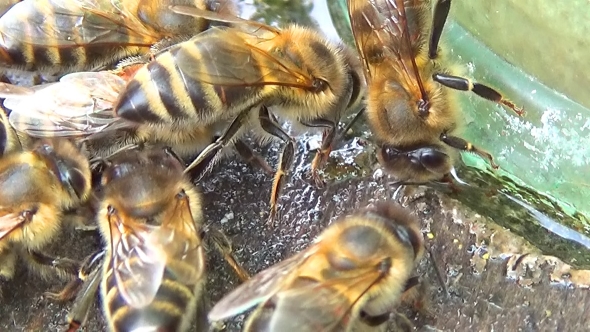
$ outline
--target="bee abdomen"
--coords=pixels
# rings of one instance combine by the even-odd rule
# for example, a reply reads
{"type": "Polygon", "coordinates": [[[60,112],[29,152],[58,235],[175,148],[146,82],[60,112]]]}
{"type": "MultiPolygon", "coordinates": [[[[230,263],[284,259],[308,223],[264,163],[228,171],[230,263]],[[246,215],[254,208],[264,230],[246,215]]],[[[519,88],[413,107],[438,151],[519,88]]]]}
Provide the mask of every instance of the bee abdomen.
{"type": "MultiPolygon", "coordinates": [[[[169,279],[164,279],[153,301],[144,307],[140,308],[134,308],[128,305],[117,291],[113,287],[109,292],[109,297],[107,295],[109,316],[116,331],[129,331],[143,327],[157,327],[157,331],[178,331],[191,301],[193,300],[195,295],[190,288],[183,284],[169,279]]],[[[113,286],[114,279],[110,278],[109,283],[113,286]]]]}

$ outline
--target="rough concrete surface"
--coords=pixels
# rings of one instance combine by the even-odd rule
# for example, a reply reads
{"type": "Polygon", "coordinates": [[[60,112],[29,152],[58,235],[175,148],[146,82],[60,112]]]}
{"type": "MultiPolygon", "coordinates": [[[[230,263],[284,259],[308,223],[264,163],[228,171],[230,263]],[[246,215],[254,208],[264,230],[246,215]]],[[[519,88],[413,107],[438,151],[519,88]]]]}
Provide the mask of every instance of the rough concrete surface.
{"type": "MultiPolygon", "coordinates": [[[[402,309],[420,331],[590,331],[590,294],[587,290],[550,282],[549,264],[523,271],[519,278],[508,278],[507,273],[513,276],[519,274],[520,268],[507,267],[508,260],[484,254],[474,226],[486,225],[490,221],[466,208],[443,192],[422,186],[405,197],[400,191],[401,201],[420,219],[427,242],[435,254],[434,259],[442,271],[449,295],[445,297],[435,276],[431,261],[424,258],[418,270],[428,282],[426,297],[428,301],[427,312],[414,313],[410,310],[402,309]],[[531,271],[536,271],[534,282],[524,282],[531,271]]],[[[271,228],[267,224],[268,197],[273,178],[239,160],[218,164],[210,175],[200,181],[205,200],[207,221],[223,230],[232,240],[236,255],[247,270],[255,273],[304,248],[336,217],[374,201],[391,199],[396,188],[388,185],[390,180],[376,172],[357,177],[329,181],[325,188],[319,190],[307,176],[310,155],[302,142],[300,146],[295,170],[281,197],[280,221],[271,228]]],[[[4,293],[0,308],[0,331],[64,331],[67,313],[72,303],[56,303],[41,297],[44,291],[58,291],[66,282],[42,280],[21,268],[15,279],[3,285],[4,293]]],[[[215,251],[209,253],[207,295],[212,303],[239,284],[236,276],[215,251]]],[[[100,245],[98,234],[91,232],[70,231],[49,250],[60,255],[81,258],[100,245]]],[[[104,319],[97,306],[90,315],[85,331],[105,331],[104,319]]],[[[336,159],[331,161],[333,165],[350,163],[346,150],[358,154],[360,147],[348,145],[335,153],[336,159]]],[[[276,144],[263,152],[272,164],[276,163],[276,144]]],[[[238,316],[235,322],[230,322],[224,327],[228,331],[237,331],[243,316],[238,316]]],[[[518,244],[516,251],[527,246],[518,244]]]]}

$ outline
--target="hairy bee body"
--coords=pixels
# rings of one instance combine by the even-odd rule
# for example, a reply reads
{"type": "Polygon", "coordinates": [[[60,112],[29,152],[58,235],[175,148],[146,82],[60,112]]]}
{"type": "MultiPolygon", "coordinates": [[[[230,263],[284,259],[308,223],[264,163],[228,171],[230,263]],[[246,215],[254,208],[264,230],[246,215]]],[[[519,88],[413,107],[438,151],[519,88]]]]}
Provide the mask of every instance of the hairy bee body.
{"type": "MultiPolygon", "coordinates": [[[[22,249],[27,254],[35,253],[40,250],[58,235],[63,224],[64,212],[80,206],[85,203],[90,194],[91,184],[90,168],[87,160],[73,144],[66,140],[41,140],[30,151],[9,153],[0,158],[0,249],[2,256],[14,257],[12,250],[22,249]]],[[[14,271],[14,259],[2,260],[0,276],[10,280],[14,271]]]]}
{"type": "Polygon", "coordinates": [[[382,165],[400,180],[422,183],[432,180],[439,180],[450,173],[461,151],[470,151],[488,159],[493,168],[498,168],[491,155],[459,137],[455,136],[463,123],[456,99],[456,91],[471,91],[483,98],[505,105],[521,116],[522,111],[492,88],[460,76],[459,67],[451,63],[444,51],[444,45],[439,47],[440,38],[451,4],[451,0],[347,0],[349,15],[356,45],[361,57],[367,81],[367,119],[380,148],[377,156],[382,165]]]}
{"type": "Polygon", "coordinates": [[[103,0],[24,0],[11,8],[0,20],[0,63],[9,68],[31,71],[45,71],[63,74],[69,72],[100,69],[129,56],[148,54],[154,45],[164,40],[176,41],[189,38],[209,27],[208,20],[175,14],[167,8],[171,5],[190,5],[204,10],[234,13],[236,6],[231,1],[219,0],[168,0],[164,1],[122,0],[115,1],[103,0]]]}
{"type": "Polygon", "coordinates": [[[220,120],[228,120],[242,112],[262,103],[268,106],[277,106],[277,113],[291,120],[306,120],[327,117],[334,117],[333,113],[339,114],[345,110],[352,90],[343,53],[339,46],[330,44],[311,30],[293,25],[281,31],[279,36],[274,32],[260,32],[256,35],[245,32],[237,28],[211,29],[186,42],[180,43],[160,54],[137,73],[127,86],[114,108],[118,116],[137,123],[168,124],[192,126],[196,123],[206,126],[220,120]],[[306,40],[308,47],[298,42],[306,40]],[[309,76],[298,75],[299,70],[309,76]],[[293,68],[293,64],[298,64],[300,68],[293,68]],[[285,63],[282,69],[281,60],[285,63]]]}
{"type": "MultiPolygon", "coordinates": [[[[185,331],[195,315],[204,281],[204,253],[199,232],[202,219],[200,195],[194,186],[182,175],[183,166],[172,156],[163,150],[134,151],[117,154],[104,172],[102,180],[104,195],[99,212],[99,227],[107,245],[106,261],[103,265],[101,288],[103,307],[110,331],[126,331],[145,328],[168,331],[185,331]]],[[[206,318],[198,316],[199,324],[206,324],[206,318]]]]}
{"type": "Polygon", "coordinates": [[[416,263],[423,256],[423,241],[417,222],[399,207],[386,203],[381,203],[376,206],[358,211],[335,222],[326,229],[309,248],[259,273],[220,300],[209,313],[210,321],[217,321],[240,313],[257,304],[257,307],[244,324],[244,331],[374,331],[382,329],[391,311],[397,306],[416,263]],[[386,317],[378,324],[371,326],[366,317],[386,317]]]}

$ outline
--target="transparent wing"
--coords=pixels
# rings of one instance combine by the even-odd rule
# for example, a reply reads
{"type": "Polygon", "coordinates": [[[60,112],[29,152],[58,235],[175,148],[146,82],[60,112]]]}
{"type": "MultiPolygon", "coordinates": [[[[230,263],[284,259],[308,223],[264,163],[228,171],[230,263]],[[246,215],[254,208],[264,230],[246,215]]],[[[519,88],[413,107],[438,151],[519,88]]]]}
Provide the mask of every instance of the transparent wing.
{"type": "Polygon", "coordinates": [[[381,276],[377,268],[369,270],[361,270],[355,275],[344,278],[321,281],[303,277],[295,280],[291,286],[278,292],[268,300],[264,307],[273,309],[263,315],[253,314],[249,319],[249,324],[256,326],[258,330],[306,331],[312,332],[319,331],[345,331],[350,321],[350,316],[352,308],[362,296],[375,284],[380,280],[381,276]]]}
{"type": "Polygon", "coordinates": [[[153,300],[162,282],[167,257],[161,244],[157,242],[165,234],[152,234],[153,227],[130,221],[122,221],[117,213],[108,217],[111,233],[111,267],[119,291],[124,300],[132,307],[140,308],[150,304],[153,300]]]}
{"type": "Polygon", "coordinates": [[[113,250],[112,267],[118,289],[127,303],[134,307],[142,307],[151,303],[160,287],[165,269],[178,281],[187,285],[192,285],[198,282],[204,275],[205,263],[204,251],[189,206],[188,196],[182,196],[164,218],[162,226],[150,226],[131,221],[122,221],[117,214],[113,214],[110,221],[113,250]]]}
{"type": "Polygon", "coordinates": [[[9,121],[16,130],[34,137],[85,137],[90,135],[124,128],[131,125],[118,118],[112,110],[113,105],[126,84],[125,80],[115,74],[105,71],[100,72],[83,72],[66,75],[59,82],[27,88],[17,88],[5,83],[0,85],[0,97],[6,98],[3,106],[10,111],[9,121]]]}
{"type": "Polygon", "coordinates": [[[190,47],[178,47],[170,50],[180,71],[184,75],[204,83],[223,86],[237,86],[241,87],[273,85],[289,86],[304,89],[314,89],[315,79],[311,74],[304,71],[291,61],[265,50],[263,43],[273,44],[269,40],[261,39],[233,28],[221,29],[214,28],[198,35],[185,43],[191,43],[190,47]],[[198,61],[195,61],[195,48],[199,49],[198,56],[198,61]]]}
{"type": "Polygon", "coordinates": [[[162,38],[155,30],[144,25],[136,15],[123,7],[127,1],[71,0],[48,0],[38,4],[33,1],[24,1],[11,8],[9,14],[0,17],[0,32],[5,40],[13,39],[36,45],[71,47],[77,47],[90,44],[95,45],[103,44],[124,46],[128,45],[149,47],[162,38]],[[28,24],[23,24],[23,18],[27,19],[28,24]]]}
{"type": "Polygon", "coordinates": [[[21,225],[25,220],[21,214],[13,213],[8,213],[5,211],[0,211],[4,215],[0,216],[0,241],[5,237],[12,231],[21,225]]]}
{"type": "Polygon", "coordinates": [[[218,321],[238,314],[260,303],[265,301],[277,293],[288,279],[295,277],[293,274],[296,270],[309,256],[315,252],[315,245],[259,273],[239,286],[219,301],[211,310],[208,315],[210,321],[218,321]]]}
{"type": "Polygon", "coordinates": [[[384,64],[395,69],[387,73],[398,73],[398,81],[405,82],[404,86],[408,87],[414,95],[421,95],[421,79],[417,70],[414,51],[412,47],[420,37],[418,28],[410,30],[406,13],[406,8],[421,6],[418,0],[374,0],[370,1],[358,0],[347,0],[351,25],[356,45],[364,65],[368,81],[379,74],[378,65],[384,64]]]}
{"type": "Polygon", "coordinates": [[[199,17],[211,21],[227,23],[238,26],[248,26],[272,32],[278,34],[280,33],[280,30],[262,23],[256,21],[244,19],[236,16],[235,15],[231,15],[222,11],[216,12],[204,10],[194,7],[184,6],[178,5],[174,5],[169,7],[171,11],[180,14],[196,17],[199,17]]]}
{"type": "Polygon", "coordinates": [[[194,284],[204,276],[205,264],[205,256],[197,226],[192,216],[189,203],[189,199],[187,195],[183,195],[177,198],[177,202],[170,215],[166,217],[161,227],[158,231],[153,233],[155,242],[160,244],[169,260],[173,260],[175,264],[168,264],[167,269],[176,280],[184,284],[190,285],[194,284]]]}

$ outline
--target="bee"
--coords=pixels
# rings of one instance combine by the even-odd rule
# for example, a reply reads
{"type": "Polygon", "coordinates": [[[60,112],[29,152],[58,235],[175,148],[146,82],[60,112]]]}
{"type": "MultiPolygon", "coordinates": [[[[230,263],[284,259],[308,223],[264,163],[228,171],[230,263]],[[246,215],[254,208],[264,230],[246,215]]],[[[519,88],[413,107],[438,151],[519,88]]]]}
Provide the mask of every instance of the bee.
{"type": "Polygon", "coordinates": [[[20,70],[46,72],[53,74],[60,74],[88,70],[98,70],[130,56],[139,55],[149,55],[153,45],[157,49],[190,37],[209,28],[209,21],[176,14],[167,9],[169,5],[179,4],[192,5],[205,11],[214,11],[224,13],[235,13],[238,7],[230,0],[178,0],[156,1],[128,0],[117,1],[101,0],[24,0],[14,6],[0,18],[0,64],[7,68],[20,70]]]}
{"type": "Polygon", "coordinates": [[[88,136],[87,141],[91,151],[108,148],[107,155],[130,143],[150,141],[169,146],[184,159],[200,152],[185,171],[202,173],[211,167],[227,146],[234,146],[241,156],[267,170],[273,170],[241,140],[241,135],[250,129],[259,140],[277,137],[286,143],[276,175],[271,196],[271,211],[275,211],[281,185],[293,159],[294,141],[277,122],[269,107],[278,115],[304,127],[326,128],[322,145],[312,163],[312,176],[320,183],[318,172],[330,152],[338,121],[343,113],[359,105],[364,91],[364,81],[359,60],[351,49],[341,44],[328,41],[317,31],[293,25],[281,30],[256,22],[188,7],[175,6],[172,11],[220,22],[226,27],[216,27],[158,53],[152,61],[133,67],[132,75],[116,73],[76,73],[66,76],[62,80],[74,80],[90,94],[97,93],[96,84],[87,78],[92,75],[109,76],[104,79],[122,82],[110,85],[117,87],[103,100],[108,100],[108,112],[113,111],[110,117],[97,106],[96,98],[83,98],[89,109],[68,110],[72,94],[67,89],[59,88],[64,96],[56,103],[42,100],[56,97],[59,93],[49,92],[41,98],[14,95],[4,103],[12,111],[10,119],[14,127],[33,136],[88,136]],[[107,144],[95,138],[106,135],[107,144]],[[68,107],[54,107],[65,103],[68,107]],[[120,142],[113,149],[113,142],[120,142]],[[113,104],[111,98],[118,95],[113,104]]]}
{"type": "Polygon", "coordinates": [[[183,174],[183,165],[171,154],[165,150],[148,150],[144,152],[124,153],[119,155],[103,173],[102,182],[104,194],[98,216],[99,229],[107,244],[100,288],[104,304],[103,308],[111,331],[126,331],[157,326],[157,330],[176,331],[185,331],[193,317],[205,278],[205,259],[201,236],[201,226],[203,222],[201,197],[197,190],[183,174]]]}
{"type": "MultiPolygon", "coordinates": [[[[205,255],[203,241],[204,232],[201,196],[197,189],[183,173],[184,166],[169,148],[135,149],[116,154],[108,160],[101,181],[101,200],[97,218],[100,231],[106,244],[105,249],[90,256],[80,270],[79,279],[85,283],[70,317],[70,330],[75,330],[84,323],[89,307],[99,289],[102,297],[103,309],[110,331],[126,331],[149,329],[171,331],[185,331],[198,310],[197,319],[200,327],[207,323],[201,297],[205,280],[205,255]]],[[[244,270],[244,278],[250,277],[244,270]]]]}
{"type": "Polygon", "coordinates": [[[312,176],[317,179],[316,171],[327,157],[333,140],[339,119],[345,111],[352,109],[360,103],[364,84],[357,59],[345,45],[331,42],[317,31],[296,25],[290,25],[282,29],[235,17],[212,14],[195,8],[172,5],[171,11],[227,23],[230,27],[210,29],[185,42],[179,43],[156,55],[153,61],[138,70],[113,107],[117,116],[138,124],[171,132],[187,132],[219,123],[230,123],[220,137],[203,151],[187,168],[186,172],[206,161],[216,160],[216,154],[249,130],[260,140],[277,138],[285,143],[271,194],[271,211],[275,211],[279,190],[293,159],[294,141],[277,122],[275,116],[306,128],[320,128],[325,130],[324,141],[313,163],[312,176]]]}
{"type": "Polygon", "coordinates": [[[83,205],[90,196],[91,188],[89,162],[69,140],[42,140],[36,143],[30,151],[19,151],[5,155],[0,158],[0,236],[0,279],[7,280],[12,278],[17,257],[22,255],[26,261],[41,268],[45,266],[57,268],[56,272],[75,273],[78,267],[74,261],[67,259],[57,259],[47,256],[41,250],[59,234],[68,211],[83,205]]]}
{"type": "Polygon", "coordinates": [[[210,321],[219,321],[241,313],[252,307],[257,306],[244,324],[244,331],[351,331],[362,328],[383,329],[391,311],[398,305],[414,269],[416,262],[420,260],[424,251],[423,239],[417,221],[396,204],[382,202],[349,215],[336,221],[325,230],[310,247],[279,263],[259,273],[220,300],[208,314],[210,321]]]}
{"type": "Polygon", "coordinates": [[[461,116],[452,90],[470,91],[481,97],[508,107],[520,116],[524,114],[523,109],[517,107],[493,88],[456,75],[439,43],[443,28],[450,9],[451,0],[437,0],[431,16],[431,2],[427,0],[347,0],[348,11],[357,50],[360,54],[367,82],[366,117],[379,145],[378,159],[385,169],[402,181],[413,181],[422,183],[443,178],[452,171],[460,151],[468,151],[488,159],[493,168],[498,168],[491,154],[454,135],[461,123],[461,116]]]}
{"type": "MultiPolygon", "coordinates": [[[[59,82],[29,87],[23,87],[0,82],[0,97],[6,98],[3,103],[10,111],[8,132],[14,127],[21,138],[67,137],[75,139],[84,145],[87,154],[91,160],[105,159],[119,151],[139,145],[147,146],[168,145],[181,157],[187,160],[194,157],[213,141],[215,136],[220,134],[227,124],[221,123],[206,127],[195,127],[192,131],[176,132],[139,125],[116,116],[112,109],[118,97],[137,70],[146,64],[140,59],[131,58],[121,62],[115,70],[94,72],[81,72],[64,75],[59,82]]],[[[239,139],[234,146],[236,151],[246,160],[272,174],[272,168],[245,143],[239,139]]]]}

